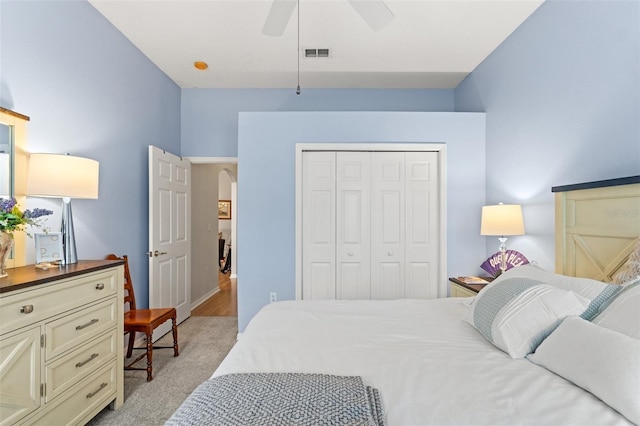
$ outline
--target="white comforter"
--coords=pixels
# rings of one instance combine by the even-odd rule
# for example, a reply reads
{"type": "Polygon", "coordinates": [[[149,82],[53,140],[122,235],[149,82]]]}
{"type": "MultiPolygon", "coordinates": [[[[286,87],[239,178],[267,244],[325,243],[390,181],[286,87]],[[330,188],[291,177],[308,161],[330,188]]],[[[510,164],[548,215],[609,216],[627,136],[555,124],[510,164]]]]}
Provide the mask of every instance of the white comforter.
{"type": "Polygon", "coordinates": [[[474,328],[464,321],[470,299],[449,298],[432,300],[361,301],[320,301],[280,302],[266,306],[254,318],[214,375],[244,372],[296,372],[362,376],[366,383],[380,390],[389,425],[608,425],[629,424],[626,419],[591,394],[526,359],[513,360],[485,340],[474,328]]]}

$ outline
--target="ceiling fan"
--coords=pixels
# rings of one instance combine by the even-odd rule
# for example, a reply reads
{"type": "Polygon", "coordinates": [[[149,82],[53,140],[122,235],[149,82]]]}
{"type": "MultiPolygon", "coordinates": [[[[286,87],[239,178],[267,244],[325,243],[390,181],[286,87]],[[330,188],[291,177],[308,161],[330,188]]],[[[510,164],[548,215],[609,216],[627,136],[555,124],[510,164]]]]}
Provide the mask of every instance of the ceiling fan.
{"type": "MultiPolygon", "coordinates": [[[[394,19],[394,15],[383,0],[347,0],[348,2],[363,19],[374,31],[378,31],[388,25],[394,19]]],[[[273,0],[267,18],[263,27],[262,33],[271,36],[282,36],[287,25],[299,0],[273,0]]]]}

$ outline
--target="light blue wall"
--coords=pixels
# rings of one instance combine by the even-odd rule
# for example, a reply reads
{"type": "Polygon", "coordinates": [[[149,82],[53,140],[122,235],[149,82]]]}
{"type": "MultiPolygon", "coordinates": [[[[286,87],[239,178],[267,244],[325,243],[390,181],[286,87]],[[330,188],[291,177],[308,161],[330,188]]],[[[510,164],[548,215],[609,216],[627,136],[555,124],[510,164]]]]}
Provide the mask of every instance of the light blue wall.
{"type": "Polygon", "coordinates": [[[447,159],[447,241],[448,273],[469,274],[479,262],[478,255],[484,249],[484,239],[479,234],[479,207],[484,203],[484,150],[485,118],[483,113],[323,112],[283,112],[265,113],[240,113],[238,147],[239,178],[238,221],[238,293],[239,327],[242,331],[253,315],[269,301],[269,292],[277,292],[280,300],[295,299],[295,144],[300,143],[445,142],[447,159]]]}
{"type": "MultiPolygon", "coordinates": [[[[98,160],[100,164],[100,188],[98,200],[76,200],[72,201],[78,255],[80,259],[101,258],[110,252],[129,255],[137,298],[142,308],[148,305],[148,261],[145,255],[148,243],[147,145],[152,144],[173,152],[180,152],[180,89],[86,1],[1,1],[0,8],[0,105],[32,117],[28,127],[28,147],[31,152],[69,153],[98,160]]],[[[59,203],[33,197],[28,203],[37,206],[48,206],[56,211],[57,221],[52,216],[53,227],[59,227],[59,203]]]]}
{"type": "MultiPolygon", "coordinates": [[[[487,111],[486,153],[487,161],[487,203],[496,203],[500,201],[522,203],[527,236],[509,238],[508,246],[517,250],[549,269],[554,269],[554,198],[549,189],[553,186],[621,177],[640,174],[640,1],[560,1],[548,0],[458,86],[455,92],[455,111],[487,111]]],[[[487,254],[497,251],[497,240],[487,238],[487,254]]]]}
{"type": "Polygon", "coordinates": [[[478,111],[486,111],[487,202],[523,202],[528,236],[509,239],[510,246],[553,268],[553,222],[551,186],[640,173],[640,4],[634,1],[547,1],[455,90],[304,90],[298,97],[292,89],[264,90],[181,90],[85,1],[0,1],[0,105],[33,117],[28,126],[31,151],[64,152],[96,158],[101,164],[100,199],[74,201],[74,217],[80,258],[100,257],[110,251],[130,254],[138,298],[143,306],[147,303],[147,146],[151,144],[185,156],[239,156],[240,200],[240,239],[256,238],[257,247],[246,241],[238,259],[249,285],[240,288],[242,328],[255,310],[265,302],[272,287],[282,298],[293,297],[293,143],[327,141],[446,141],[448,145],[448,210],[449,274],[466,274],[479,263],[478,252],[493,253],[496,243],[478,235],[479,208],[485,201],[485,160],[484,129],[480,140],[472,130],[484,123],[483,115],[471,116],[473,124],[449,134],[444,131],[453,122],[427,119],[424,113],[381,112],[341,113],[336,111],[454,111],[478,111]],[[283,201],[286,222],[264,213],[274,198],[283,201]],[[274,253],[285,260],[285,272],[271,261],[274,253]],[[238,112],[257,111],[243,115],[238,135],[238,112]],[[262,182],[257,176],[266,169],[268,180],[262,182]]]}
{"type": "Polygon", "coordinates": [[[453,111],[453,90],[378,90],[356,89],[303,89],[300,95],[295,95],[295,88],[289,89],[183,89],[182,94],[182,156],[236,157],[238,152],[238,113],[253,111],[453,111]]]}

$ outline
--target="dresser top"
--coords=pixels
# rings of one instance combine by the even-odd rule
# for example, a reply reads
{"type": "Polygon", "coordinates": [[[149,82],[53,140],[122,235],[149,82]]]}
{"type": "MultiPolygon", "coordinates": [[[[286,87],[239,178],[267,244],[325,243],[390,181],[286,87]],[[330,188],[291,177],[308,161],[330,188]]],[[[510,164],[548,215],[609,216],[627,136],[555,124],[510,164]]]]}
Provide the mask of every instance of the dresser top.
{"type": "Polygon", "coordinates": [[[5,293],[34,286],[91,272],[97,271],[124,264],[124,260],[81,260],[74,264],[64,265],[44,270],[36,268],[35,265],[30,265],[7,269],[8,276],[4,278],[0,278],[0,293],[5,293]]]}

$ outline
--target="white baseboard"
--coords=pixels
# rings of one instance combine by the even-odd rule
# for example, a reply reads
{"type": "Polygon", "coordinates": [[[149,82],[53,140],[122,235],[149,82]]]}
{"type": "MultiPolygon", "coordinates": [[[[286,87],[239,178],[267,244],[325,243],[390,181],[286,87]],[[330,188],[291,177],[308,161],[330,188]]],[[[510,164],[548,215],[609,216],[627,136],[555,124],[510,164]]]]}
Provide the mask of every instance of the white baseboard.
{"type": "Polygon", "coordinates": [[[219,287],[217,287],[203,296],[201,297],[197,300],[191,303],[191,310],[193,310],[203,303],[211,297],[220,291],[219,287]]]}

